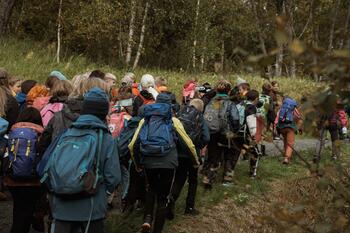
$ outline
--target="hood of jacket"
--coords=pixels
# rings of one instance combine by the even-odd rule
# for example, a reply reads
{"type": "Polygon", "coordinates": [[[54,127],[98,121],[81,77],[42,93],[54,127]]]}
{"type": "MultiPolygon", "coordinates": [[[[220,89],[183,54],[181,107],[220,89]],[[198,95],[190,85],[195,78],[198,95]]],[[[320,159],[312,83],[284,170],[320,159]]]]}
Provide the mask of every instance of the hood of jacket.
{"type": "Polygon", "coordinates": [[[146,90],[142,90],[140,93],[140,95],[143,95],[141,96],[148,100],[155,100],[154,96],[148,91],[146,90]]]}
{"type": "Polygon", "coordinates": [[[67,101],[68,97],[67,96],[63,96],[59,97],[56,96],[52,97],[51,97],[49,101],[49,103],[65,103],[67,101]]]}
{"type": "Polygon", "coordinates": [[[42,134],[44,130],[45,129],[41,126],[33,123],[27,122],[19,122],[15,124],[11,127],[11,131],[12,130],[19,128],[29,128],[34,130],[38,133],[42,134]]]}
{"type": "Polygon", "coordinates": [[[19,104],[22,104],[26,102],[26,97],[27,95],[25,93],[21,92],[16,95],[16,99],[19,104]]]}
{"type": "Polygon", "coordinates": [[[72,127],[80,129],[101,129],[105,131],[108,131],[108,128],[105,122],[104,122],[97,117],[93,115],[87,114],[83,114],[85,115],[80,115],[78,119],[72,124],[72,127]]]}

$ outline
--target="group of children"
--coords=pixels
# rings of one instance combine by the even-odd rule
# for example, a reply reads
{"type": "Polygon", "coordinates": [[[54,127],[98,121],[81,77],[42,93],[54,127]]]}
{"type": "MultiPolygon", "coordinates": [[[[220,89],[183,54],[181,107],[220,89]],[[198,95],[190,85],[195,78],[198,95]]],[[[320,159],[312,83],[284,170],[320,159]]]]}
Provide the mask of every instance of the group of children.
{"type": "MultiPolygon", "coordinates": [[[[108,207],[113,207],[113,198],[121,196],[122,212],[131,211],[135,208],[144,208],[144,222],[141,227],[142,232],[161,233],[166,219],[174,219],[175,204],[186,182],[188,186],[185,214],[198,214],[195,203],[199,169],[203,175],[203,183],[209,190],[215,181],[220,168],[223,168],[222,184],[228,185],[233,181],[235,167],[240,157],[249,159],[250,168],[249,175],[256,178],[259,160],[264,153],[263,141],[265,132],[269,131],[276,136],[282,135],[285,147],[284,164],[290,164],[297,131],[302,132],[302,118],[296,101],[287,96],[279,98],[278,82],[264,83],[261,93],[251,89],[248,82],[239,77],[234,88],[228,80],[221,79],[213,88],[208,82],[200,86],[195,78],[187,81],[183,87],[181,104],[169,89],[165,78],[144,74],[138,84],[134,73],[127,73],[119,82],[114,75],[97,70],[76,76],[70,81],[59,71],[51,71],[44,85],[32,80],[24,80],[10,75],[0,68],[0,151],[2,166],[2,182],[11,194],[13,201],[13,219],[11,233],[28,233],[31,227],[41,232],[47,231],[43,219],[48,216],[51,232],[105,232],[104,221],[108,207]]],[[[339,128],[335,120],[335,126],[327,125],[333,140],[337,140],[332,127],[339,128]]],[[[338,110],[326,120],[333,121],[344,112],[338,110]]],[[[344,133],[346,122],[341,122],[344,133]]],[[[335,147],[335,156],[340,155],[335,147]]]]}

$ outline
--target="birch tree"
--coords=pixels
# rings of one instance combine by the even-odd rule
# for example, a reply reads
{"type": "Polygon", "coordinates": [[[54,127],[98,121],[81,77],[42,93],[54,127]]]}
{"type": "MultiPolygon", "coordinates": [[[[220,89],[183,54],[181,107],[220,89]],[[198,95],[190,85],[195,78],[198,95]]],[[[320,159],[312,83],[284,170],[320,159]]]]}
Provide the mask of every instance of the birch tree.
{"type": "Polygon", "coordinates": [[[131,58],[133,42],[133,38],[135,25],[136,9],[136,0],[131,0],[131,14],[129,26],[129,32],[127,45],[126,54],[126,61],[125,59],[126,66],[129,66],[131,58]]]}
{"type": "Polygon", "coordinates": [[[198,20],[200,8],[200,0],[197,0],[196,10],[194,26],[194,38],[193,42],[192,59],[192,68],[195,69],[196,67],[196,54],[197,38],[197,34],[198,20]]]}
{"type": "Polygon", "coordinates": [[[59,63],[60,63],[60,58],[61,42],[61,37],[62,21],[62,6],[63,0],[59,0],[58,18],[57,23],[57,45],[56,58],[56,62],[59,63]]]}
{"type": "Polygon", "coordinates": [[[147,15],[148,15],[149,2],[147,1],[145,6],[143,19],[142,22],[142,26],[141,30],[139,43],[137,53],[134,62],[133,67],[133,71],[138,65],[138,64],[141,54],[143,50],[143,46],[145,34],[146,28],[147,15]]]}
{"type": "Polygon", "coordinates": [[[334,47],[333,43],[334,39],[335,25],[338,12],[339,4],[340,4],[340,0],[336,0],[335,4],[335,8],[334,6],[332,16],[332,21],[330,31],[329,40],[328,51],[331,51],[334,47]]]}

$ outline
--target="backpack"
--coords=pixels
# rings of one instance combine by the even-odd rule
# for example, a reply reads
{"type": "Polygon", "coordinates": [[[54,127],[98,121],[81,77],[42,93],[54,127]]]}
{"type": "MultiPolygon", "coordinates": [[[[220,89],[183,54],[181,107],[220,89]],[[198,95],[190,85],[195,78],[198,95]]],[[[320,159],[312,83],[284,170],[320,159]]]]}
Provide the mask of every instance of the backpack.
{"type": "Polygon", "coordinates": [[[132,117],[131,119],[127,121],[127,125],[122,129],[120,134],[118,138],[118,150],[120,158],[120,160],[124,159],[125,157],[128,161],[129,159],[129,150],[128,146],[130,143],[135,133],[141,119],[140,117],[132,117]]]}
{"type": "Polygon", "coordinates": [[[126,117],[130,116],[128,113],[124,112],[115,112],[110,115],[110,119],[109,122],[108,127],[113,137],[114,138],[118,137],[120,134],[122,130],[126,125],[127,124],[127,120],[126,117]]]}
{"type": "Polygon", "coordinates": [[[2,159],[4,154],[6,150],[7,140],[4,136],[7,131],[9,123],[4,119],[0,117],[0,160],[2,159]]]}
{"type": "Polygon", "coordinates": [[[46,105],[40,112],[42,118],[43,126],[46,127],[49,122],[53,117],[55,113],[61,111],[63,108],[63,103],[50,103],[46,105]]]}
{"type": "Polygon", "coordinates": [[[41,182],[46,184],[48,187],[55,195],[63,197],[81,197],[94,195],[97,191],[97,186],[100,179],[99,169],[100,155],[99,157],[102,148],[103,132],[101,129],[98,131],[91,129],[80,129],[72,127],[66,131],[57,139],[52,143],[55,145],[49,147],[45,153],[50,155],[43,172],[40,172],[42,176],[41,182]]]}
{"type": "Polygon", "coordinates": [[[174,130],[172,122],[172,110],[171,105],[162,103],[155,103],[157,104],[146,105],[144,108],[144,118],[145,122],[140,131],[139,137],[140,141],[140,151],[143,156],[163,156],[168,154],[175,146],[174,134],[174,130]]]}
{"type": "Polygon", "coordinates": [[[186,132],[191,139],[194,145],[198,146],[200,143],[202,132],[201,125],[202,113],[192,106],[185,105],[177,114],[177,118],[180,120],[183,125],[186,132]]]}
{"type": "Polygon", "coordinates": [[[245,110],[248,103],[245,99],[244,101],[243,101],[236,105],[239,115],[239,118],[240,128],[244,127],[245,123],[245,110]]]}
{"type": "Polygon", "coordinates": [[[52,125],[52,130],[53,128],[52,135],[52,139],[54,139],[59,135],[65,130],[69,128],[72,124],[79,116],[79,114],[77,113],[73,113],[70,109],[66,104],[64,104],[62,110],[58,112],[55,112],[54,115],[52,125]]]}
{"type": "Polygon", "coordinates": [[[38,139],[38,133],[34,129],[28,128],[17,128],[10,131],[9,135],[8,144],[8,148],[9,168],[10,175],[14,178],[29,178],[35,176],[35,170],[37,155],[36,147],[38,139]]]}
{"type": "Polygon", "coordinates": [[[280,109],[279,122],[285,123],[289,123],[294,121],[294,114],[293,116],[294,111],[297,106],[297,102],[291,98],[287,97],[289,98],[285,98],[280,109]]]}
{"type": "Polygon", "coordinates": [[[233,102],[228,99],[214,99],[210,101],[210,102],[207,106],[204,113],[204,118],[206,121],[210,130],[211,134],[220,132],[222,135],[226,135],[226,133],[230,131],[232,132],[232,127],[231,122],[240,118],[236,106],[233,102]]]}

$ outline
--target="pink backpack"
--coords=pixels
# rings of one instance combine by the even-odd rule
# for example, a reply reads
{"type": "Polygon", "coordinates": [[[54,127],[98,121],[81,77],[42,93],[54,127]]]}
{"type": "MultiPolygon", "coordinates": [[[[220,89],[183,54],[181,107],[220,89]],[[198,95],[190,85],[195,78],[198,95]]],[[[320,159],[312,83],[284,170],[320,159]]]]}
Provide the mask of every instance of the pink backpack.
{"type": "Polygon", "coordinates": [[[40,113],[42,118],[43,126],[46,127],[50,120],[53,118],[54,114],[55,113],[61,111],[63,108],[63,103],[49,103],[42,109],[40,113]]]}
{"type": "Polygon", "coordinates": [[[118,113],[114,113],[110,115],[110,118],[108,126],[111,133],[114,139],[120,135],[121,131],[124,127],[126,125],[126,121],[130,118],[130,115],[128,113],[124,112],[120,112],[118,113]]]}

